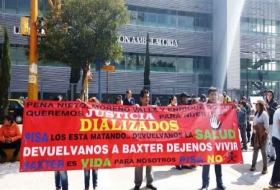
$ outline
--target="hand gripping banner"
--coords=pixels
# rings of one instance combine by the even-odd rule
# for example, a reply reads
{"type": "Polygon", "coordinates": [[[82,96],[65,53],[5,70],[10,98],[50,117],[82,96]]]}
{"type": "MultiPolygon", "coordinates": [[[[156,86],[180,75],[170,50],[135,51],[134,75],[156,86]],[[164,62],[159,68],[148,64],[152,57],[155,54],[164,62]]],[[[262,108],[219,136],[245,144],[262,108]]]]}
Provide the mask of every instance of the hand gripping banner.
{"type": "Polygon", "coordinates": [[[20,165],[20,172],[41,171],[74,170],[101,168],[110,168],[140,166],[185,165],[226,164],[243,164],[236,112],[233,104],[199,104],[187,106],[155,107],[138,107],[78,102],[58,102],[36,101],[26,101],[24,109],[24,118],[20,165]]]}

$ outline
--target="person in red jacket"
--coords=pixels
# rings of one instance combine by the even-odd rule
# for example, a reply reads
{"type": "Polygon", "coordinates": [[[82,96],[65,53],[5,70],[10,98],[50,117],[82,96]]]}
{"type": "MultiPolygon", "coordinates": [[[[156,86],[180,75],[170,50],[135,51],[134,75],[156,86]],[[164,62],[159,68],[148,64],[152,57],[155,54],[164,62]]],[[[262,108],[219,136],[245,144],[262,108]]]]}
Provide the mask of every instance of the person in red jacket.
{"type": "Polygon", "coordinates": [[[18,126],[14,121],[14,120],[13,116],[9,115],[6,115],[4,118],[4,122],[1,128],[0,129],[0,151],[1,159],[0,163],[4,163],[6,161],[7,157],[7,156],[3,149],[8,149],[12,148],[15,149],[11,162],[15,162],[18,154],[20,150],[21,144],[21,134],[20,130],[18,126]]]}

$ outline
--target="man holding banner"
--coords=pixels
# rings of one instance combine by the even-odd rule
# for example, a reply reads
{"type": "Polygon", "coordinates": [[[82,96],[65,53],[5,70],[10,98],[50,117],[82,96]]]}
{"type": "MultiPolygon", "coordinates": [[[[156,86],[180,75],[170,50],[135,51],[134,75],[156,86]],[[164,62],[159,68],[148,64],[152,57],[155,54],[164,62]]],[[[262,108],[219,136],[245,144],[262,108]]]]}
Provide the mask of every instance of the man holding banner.
{"type": "MultiPolygon", "coordinates": [[[[224,190],[227,188],[223,185],[222,176],[222,168],[220,164],[215,164],[215,168],[216,178],[217,188],[222,189],[220,190],[224,190]]],[[[209,175],[210,165],[203,165],[202,176],[203,185],[202,186],[202,190],[207,190],[209,185],[209,175]]],[[[217,89],[213,87],[210,87],[208,90],[208,97],[209,99],[207,103],[218,103],[218,100],[217,89]]],[[[220,121],[216,120],[216,122],[214,122],[214,119],[212,123],[210,119],[210,121],[211,127],[214,128],[218,129],[220,127],[221,123],[220,121]]]]}
{"type": "MultiPolygon", "coordinates": [[[[139,190],[143,180],[143,166],[138,166],[140,167],[135,167],[135,179],[134,181],[135,185],[134,190],[139,190]]],[[[149,189],[156,190],[158,189],[152,185],[153,180],[152,171],[152,167],[150,166],[146,166],[146,177],[147,183],[146,187],[149,189]]],[[[144,106],[148,106],[150,101],[149,92],[150,91],[146,90],[143,89],[140,93],[140,97],[141,105],[144,106]]]]}

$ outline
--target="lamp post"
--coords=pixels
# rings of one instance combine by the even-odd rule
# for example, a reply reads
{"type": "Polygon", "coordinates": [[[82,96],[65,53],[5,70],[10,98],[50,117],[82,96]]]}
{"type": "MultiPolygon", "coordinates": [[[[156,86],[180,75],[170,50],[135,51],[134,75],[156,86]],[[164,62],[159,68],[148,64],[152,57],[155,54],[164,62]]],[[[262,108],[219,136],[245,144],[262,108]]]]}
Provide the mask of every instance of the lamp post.
{"type": "Polygon", "coordinates": [[[253,69],[249,67],[247,67],[247,68],[247,100],[249,96],[249,85],[248,74],[249,72],[248,71],[253,69]]]}
{"type": "Polygon", "coordinates": [[[38,0],[31,0],[31,6],[30,25],[30,41],[29,60],[28,80],[28,99],[31,100],[38,100],[38,65],[37,46],[38,41],[37,36],[37,28],[36,24],[38,13],[38,0]]]}

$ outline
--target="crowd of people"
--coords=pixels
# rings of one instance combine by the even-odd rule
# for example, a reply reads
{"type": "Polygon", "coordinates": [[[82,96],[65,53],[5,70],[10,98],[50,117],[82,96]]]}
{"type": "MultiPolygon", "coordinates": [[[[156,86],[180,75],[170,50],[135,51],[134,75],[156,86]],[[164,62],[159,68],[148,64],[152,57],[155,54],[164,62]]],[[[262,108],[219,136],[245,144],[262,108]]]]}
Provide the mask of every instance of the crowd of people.
{"type": "MultiPolygon", "coordinates": [[[[248,147],[247,144],[250,143],[253,148],[252,162],[250,170],[255,172],[259,150],[261,150],[263,165],[262,174],[268,174],[267,165],[269,156],[269,162],[275,162],[271,179],[269,183],[272,187],[280,188],[280,113],[280,109],[277,110],[278,103],[274,99],[274,93],[272,90],[268,90],[263,100],[259,100],[253,105],[248,104],[246,97],[241,97],[240,101],[234,100],[233,102],[235,106],[243,151],[247,151],[248,147]],[[251,125],[250,118],[251,106],[255,106],[256,111],[253,120],[253,125],[251,125]]],[[[21,133],[18,126],[13,120],[12,116],[8,115],[5,118],[4,123],[0,129],[0,147],[1,163],[5,163],[7,156],[3,149],[8,148],[15,148],[11,161],[15,162],[20,149],[21,137],[21,133]]],[[[169,99],[169,104],[165,106],[177,106],[197,104],[226,103],[231,103],[231,98],[224,92],[219,96],[218,91],[215,87],[209,87],[207,95],[203,94],[198,98],[194,95],[190,95],[185,92],[181,93],[179,104],[177,101],[177,97],[173,94],[169,99]]],[[[149,106],[150,102],[150,94],[148,90],[143,89],[140,93],[140,105],[133,99],[131,90],[126,91],[126,97],[123,101],[121,96],[117,96],[114,103],[120,105],[139,106],[149,106]]],[[[67,171],[55,171],[55,182],[56,190],[60,189],[64,190],[68,190],[68,180],[67,171]]],[[[91,170],[84,170],[84,180],[85,190],[89,190],[90,184],[90,174],[92,173],[93,190],[97,189],[98,169],[93,169],[91,170]]],[[[144,166],[135,167],[134,180],[135,185],[134,190],[139,190],[142,184],[144,166]]],[[[202,190],[207,190],[209,185],[209,175],[210,165],[202,165],[202,190]]],[[[223,185],[222,175],[222,166],[219,164],[215,164],[216,182],[217,188],[223,190],[227,188],[223,185]]],[[[154,190],[158,189],[153,184],[152,166],[146,166],[146,188],[154,190]]],[[[176,165],[176,169],[182,170],[182,168],[191,169],[195,168],[195,165],[176,165]]],[[[96,97],[89,98],[90,102],[100,103],[96,97]]],[[[53,101],[62,101],[62,96],[58,96],[54,97],[53,101]]],[[[154,105],[162,106],[159,99],[157,97],[154,105]]],[[[79,98],[77,101],[81,101],[79,98]]]]}

